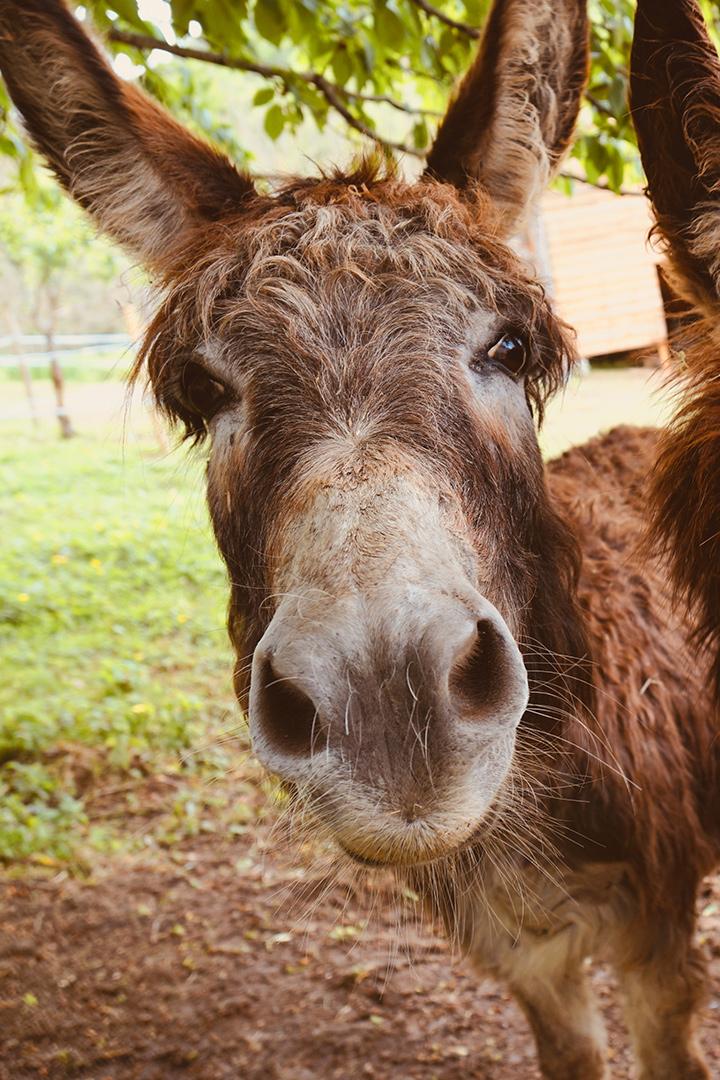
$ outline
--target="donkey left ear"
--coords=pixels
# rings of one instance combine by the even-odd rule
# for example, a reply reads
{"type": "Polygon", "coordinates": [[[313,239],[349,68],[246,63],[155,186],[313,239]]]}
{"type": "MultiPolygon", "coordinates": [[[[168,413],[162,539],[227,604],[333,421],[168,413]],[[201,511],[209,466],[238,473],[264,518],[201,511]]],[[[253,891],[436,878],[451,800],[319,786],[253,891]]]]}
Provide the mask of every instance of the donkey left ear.
{"type": "Polygon", "coordinates": [[[442,122],[427,161],[425,177],[451,183],[462,190],[479,183],[498,207],[506,235],[519,231],[558,166],[570,142],[587,78],[589,51],[586,0],[495,0],[473,65],[465,77],[442,122]]]}
{"type": "Polygon", "coordinates": [[[199,140],[135,86],[122,81],[62,0],[0,0],[0,69],[31,138],[65,189],[89,212],[104,231],[124,245],[150,269],[164,273],[181,264],[183,251],[192,237],[202,237],[209,224],[228,214],[237,214],[251,202],[256,192],[250,179],[211,146],[199,140]]]}

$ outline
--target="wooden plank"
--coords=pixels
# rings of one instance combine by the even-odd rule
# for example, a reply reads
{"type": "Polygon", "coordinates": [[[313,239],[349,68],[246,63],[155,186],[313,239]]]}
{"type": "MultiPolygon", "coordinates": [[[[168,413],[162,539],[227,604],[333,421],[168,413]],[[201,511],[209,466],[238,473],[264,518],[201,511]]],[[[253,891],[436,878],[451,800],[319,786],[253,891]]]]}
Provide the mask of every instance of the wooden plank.
{"type": "Polygon", "coordinates": [[[650,348],[666,339],[667,331],[657,269],[660,258],[646,240],[652,223],[648,204],[644,198],[623,197],[589,188],[569,197],[551,191],[544,197],[542,208],[556,309],[559,315],[577,331],[579,352],[587,356],[650,348]]]}

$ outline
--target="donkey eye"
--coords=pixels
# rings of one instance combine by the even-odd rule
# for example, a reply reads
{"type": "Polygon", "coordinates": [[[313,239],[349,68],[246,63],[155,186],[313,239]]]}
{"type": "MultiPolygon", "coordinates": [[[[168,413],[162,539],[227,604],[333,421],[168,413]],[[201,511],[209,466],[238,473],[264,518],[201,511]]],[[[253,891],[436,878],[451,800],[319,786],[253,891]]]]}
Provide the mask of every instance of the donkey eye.
{"type": "Polygon", "coordinates": [[[216,414],[229,397],[229,393],[226,387],[219,381],[213,377],[198,363],[191,361],[184,366],[182,371],[181,382],[182,395],[185,403],[192,411],[200,414],[203,418],[208,419],[216,414]]]}
{"type": "Polygon", "coordinates": [[[523,339],[518,335],[510,333],[504,335],[487,353],[488,358],[497,364],[514,377],[519,376],[524,370],[527,359],[527,346],[523,339]]]}

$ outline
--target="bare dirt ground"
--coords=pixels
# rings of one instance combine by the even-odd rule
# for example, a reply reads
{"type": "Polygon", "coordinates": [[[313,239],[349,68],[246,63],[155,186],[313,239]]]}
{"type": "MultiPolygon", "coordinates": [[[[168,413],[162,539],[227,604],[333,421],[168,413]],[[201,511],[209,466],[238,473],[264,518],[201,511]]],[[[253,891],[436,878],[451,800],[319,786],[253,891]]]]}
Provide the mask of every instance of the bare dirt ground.
{"type": "MultiPolygon", "coordinates": [[[[79,1078],[86,1080],[351,1080],[367,1077],[377,1080],[535,1080],[539,1075],[527,1026],[516,1006],[500,987],[451,962],[444,941],[410,919],[398,933],[398,910],[407,915],[414,901],[389,882],[369,879],[350,888],[337,885],[321,865],[267,841],[267,825],[231,841],[207,837],[146,861],[114,861],[89,884],[65,877],[7,880],[0,885],[0,1077],[4,1080],[79,1078]],[[287,914],[301,902],[301,916],[287,914]]],[[[712,991],[702,1017],[702,1041],[714,1074],[720,1076],[720,888],[709,886],[701,900],[701,936],[711,960],[712,991]]],[[[632,1076],[627,1042],[609,973],[600,967],[593,976],[609,1029],[612,1076],[618,1080],[632,1076]]]]}

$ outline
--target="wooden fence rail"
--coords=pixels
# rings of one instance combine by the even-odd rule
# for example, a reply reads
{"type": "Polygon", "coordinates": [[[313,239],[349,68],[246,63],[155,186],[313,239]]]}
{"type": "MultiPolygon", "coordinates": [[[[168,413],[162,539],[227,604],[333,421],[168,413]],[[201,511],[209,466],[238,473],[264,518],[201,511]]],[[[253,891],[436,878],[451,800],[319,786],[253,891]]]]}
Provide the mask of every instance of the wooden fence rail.
{"type": "MultiPolygon", "coordinates": [[[[126,334],[76,335],[13,335],[0,337],[0,369],[19,368],[26,395],[29,419],[36,428],[39,421],[31,374],[33,368],[47,366],[53,384],[55,399],[55,411],[62,438],[70,438],[75,434],[65,401],[65,383],[61,361],[77,359],[81,361],[105,352],[117,352],[124,349],[129,351],[132,345],[131,338],[126,334]],[[45,347],[40,350],[36,349],[39,344],[45,347]]],[[[0,420],[17,418],[12,414],[3,414],[0,410],[0,420]]],[[[107,365],[110,369],[116,361],[107,365]]]]}

